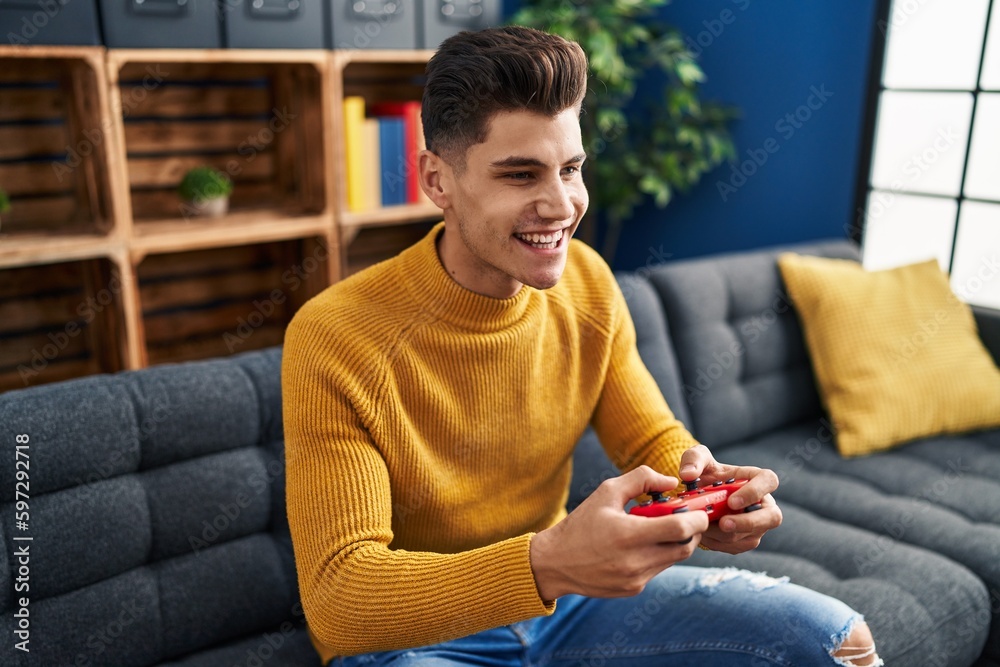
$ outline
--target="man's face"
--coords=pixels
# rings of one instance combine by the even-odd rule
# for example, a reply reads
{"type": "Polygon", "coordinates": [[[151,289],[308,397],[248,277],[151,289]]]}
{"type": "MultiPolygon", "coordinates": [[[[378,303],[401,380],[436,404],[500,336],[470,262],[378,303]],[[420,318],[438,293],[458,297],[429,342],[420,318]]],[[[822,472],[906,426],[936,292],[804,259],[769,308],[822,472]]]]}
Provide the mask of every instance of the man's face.
{"type": "Polygon", "coordinates": [[[571,108],[551,118],[529,111],[500,112],[492,118],[486,140],[467,149],[465,169],[442,163],[440,170],[440,199],[435,201],[444,208],[446,227],[438,250],[443,263],[454,279],[470,290],[498,298],[507,298],[517,293],[523,283],[542,290],[556,285],[564,270],[569,242],[590,202],[580,171],[585,158],[577,110],[571,108]]]}

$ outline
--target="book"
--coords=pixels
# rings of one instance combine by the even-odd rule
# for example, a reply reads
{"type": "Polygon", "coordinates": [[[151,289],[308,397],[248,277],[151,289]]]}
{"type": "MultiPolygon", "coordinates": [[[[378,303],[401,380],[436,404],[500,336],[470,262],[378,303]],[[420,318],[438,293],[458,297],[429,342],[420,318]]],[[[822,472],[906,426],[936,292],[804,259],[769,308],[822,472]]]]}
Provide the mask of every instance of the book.
{"type": "Polygon", "coordinates": [[[365,193],[363,210],[371,210],[379,208],[382,204],[381,184],[382,180],[382,174],[380,154],[380,121],[376,118],[365,118],[363,122],[363,131],[364,185],[365,193]]]}
{"type": "Polygon", "coordinates": [[[367,206],[366,185],[366,172],[364,145],[365,104],[364,98],[357,96],[344,97],[343,106],[345,144],[345,157],[347,204],[348,210],[353,212],[365,210],[367,206]]]}
{"type": "Polygon", "coordinates": [[[407,201],[407,193],[408,183],[404,148],[405,140],[405,124],[403,118],[392,116],[380,116],[379,121],[380,135],[381,187],[381,206],[404,205],[407,201]]]}
{"type": "Polygon", "coordinates": [[[371,111],[374,116],[402,118],[404,126],[404,148],[399,166],[399,170],[404,176],[406,180],[406,202],[415,203],[426,200],[419,186],[418,173],[418,154],[424,148],[421,118],[421,102],[416,101],[381,102],[373,105],[371,111]]]}

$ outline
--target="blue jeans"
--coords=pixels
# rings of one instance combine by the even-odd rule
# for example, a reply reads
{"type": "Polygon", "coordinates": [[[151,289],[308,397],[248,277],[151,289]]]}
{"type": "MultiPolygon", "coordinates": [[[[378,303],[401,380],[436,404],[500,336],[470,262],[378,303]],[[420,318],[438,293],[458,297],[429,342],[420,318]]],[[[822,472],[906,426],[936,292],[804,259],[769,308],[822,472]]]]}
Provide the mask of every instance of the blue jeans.
{"type": "Polygon", "coordinates": [[[433,646],[332,659],[329,667],[456,667],[473,665],[487,667],[577,667],[760,666],[779,665],[796,667],[840,664],[830,656],[863,617],[838,600],[779,579],[732,568],[718,569],[672,566],[653,579],[641,594],[632,598],[600,599],[570,595],[559,599],[553,615],[535,618],[433,646]]]}

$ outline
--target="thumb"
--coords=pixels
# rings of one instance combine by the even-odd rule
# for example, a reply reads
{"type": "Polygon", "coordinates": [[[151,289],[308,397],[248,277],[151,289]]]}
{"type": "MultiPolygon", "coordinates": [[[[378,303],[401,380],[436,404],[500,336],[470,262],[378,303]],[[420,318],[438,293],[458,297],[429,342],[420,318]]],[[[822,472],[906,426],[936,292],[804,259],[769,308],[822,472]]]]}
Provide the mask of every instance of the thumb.
{"type": "Polygon", "coordinates": [[[678,480],[674,477],[661,474],[646,465],[642,465],[608,482],[615,482],[609,485],[614,502],[623,506],[635,497],[651,492],[665,492],[674,489],[678,484],[678,480]]]}

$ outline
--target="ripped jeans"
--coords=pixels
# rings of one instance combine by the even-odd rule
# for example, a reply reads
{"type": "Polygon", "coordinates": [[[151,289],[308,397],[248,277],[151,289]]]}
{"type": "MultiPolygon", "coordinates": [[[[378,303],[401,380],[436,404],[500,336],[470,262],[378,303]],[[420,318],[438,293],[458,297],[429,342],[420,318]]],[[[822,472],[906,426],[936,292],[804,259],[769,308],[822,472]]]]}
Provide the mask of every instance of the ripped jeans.
{"type": "Polygon", "coordinates": [[[673,566],[651,580],[642,593],[631,598],[599,599],[571,595],[560,598],[554,613],[440,644],[409,650],[383,652],[330,660],[329,667],[458,667],[475,665],[485,667],[691,667],[746,667],[837,665],[851,664],[831,657],[862,616],[838,600],[779,579],[732,568],[718,569],[673,566]]]}

